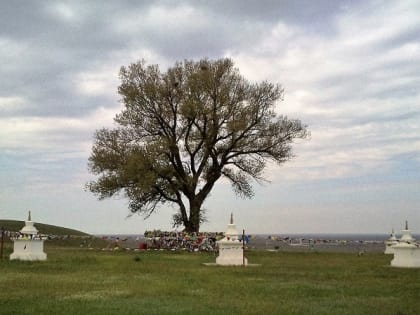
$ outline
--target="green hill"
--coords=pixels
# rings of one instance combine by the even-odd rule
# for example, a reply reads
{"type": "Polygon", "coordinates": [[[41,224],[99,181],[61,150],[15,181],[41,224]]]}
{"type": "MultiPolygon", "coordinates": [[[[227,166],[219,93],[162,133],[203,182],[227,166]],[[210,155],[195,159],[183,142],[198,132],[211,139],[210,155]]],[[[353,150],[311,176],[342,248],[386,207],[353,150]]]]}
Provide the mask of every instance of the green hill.
{"type": "MultiPolygon", "coordinates": [[[[55,235],[59,236],[61,235],[84,236],[89,236],[89,234],[76,230],[57,226],[39,223],[35,222],[34,226],[37,228],[40,234],[55,235]]],[[[25,221],[9,220],[0,220],[0,228],[3,226],[4,230],[17,232],[22,229],[25,224],[25,221]]]]}
{"type": "MultiPolygon", "coordinates": [[[[39,223],[35,222],[34,226],[36,227],[40,234],[49,235],[49,236],[45,243],[47,252],[50,248],[59,247],[59,248],[66,247],[89,248],[101,248],[108,247],[109,243],[107,241],[92,235],[76,230],[57,226],[39,223]]],[[[3,227],[7,231],[16,232],[21,230],[25,224],[25,221],[9,220],[0,220],[0,228],[3,227]]],[[[5,252],[6,256],[11,253],[13,249],[12,240],[8,237],[4,238],[5,252]]]]}

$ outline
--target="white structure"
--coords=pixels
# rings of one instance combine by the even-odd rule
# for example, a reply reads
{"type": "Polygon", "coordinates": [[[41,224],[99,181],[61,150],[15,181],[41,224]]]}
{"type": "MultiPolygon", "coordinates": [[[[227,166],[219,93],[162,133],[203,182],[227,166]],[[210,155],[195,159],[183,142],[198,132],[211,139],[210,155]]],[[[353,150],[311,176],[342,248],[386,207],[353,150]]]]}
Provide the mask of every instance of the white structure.
{"type": "Polygon", "coordinates": [[[391,262],[391,266],[396,267],[420,267],[420,244],[416,243],[414,238],[411,236],[411,232],[408,228],[408,224],[406,220],[405,230],[402,230],[403,234],[397,245],[392,246],[394,254],[394,258],[391,262]]]}
{"type": "Polygon", "coordinates": [[[411,232],[408,228],[408,221],[406,221],[405,224],[405,228],[406,229],[402,230],[402,236],[400,240],[398,241],[408,243],[415,242],[415,239],[412,237],[411,232]]]}
{"type": "Polygon", "coordinates": [[[21,234],[18,238],[14,239],[14,252],[10,256],[10,260],[30,260],[28,261],[37,260],[46,260],[48,256],[44,253],[43,248],[44,242],[38,234],[38,230],[34,227],[34,223],[31,219],[31,214],[29,210],[28,220],[25,221],[25,225],[20,231],[21,234]]]}
{"type": "Polygon", "coordinates": [[[244,255],[243,243],[238,239],[238,233],[236,229],[236,226],[233,222],[233,214],[231,214],[230,224],[228,224],[227,230],[223,239],[217,242],[219,249],[219,255],[216,259],[216,265],[247,265],[248,262],[244,255]]]}
{"type": "Polygon", "coordinates": [[[385,242],[385,254],[394,254],[393,247],[394,245],[398,244],[398,240],[395,235],[394,230],[393,228],[392,231],[390,238],[386,241],[385,242]]]}

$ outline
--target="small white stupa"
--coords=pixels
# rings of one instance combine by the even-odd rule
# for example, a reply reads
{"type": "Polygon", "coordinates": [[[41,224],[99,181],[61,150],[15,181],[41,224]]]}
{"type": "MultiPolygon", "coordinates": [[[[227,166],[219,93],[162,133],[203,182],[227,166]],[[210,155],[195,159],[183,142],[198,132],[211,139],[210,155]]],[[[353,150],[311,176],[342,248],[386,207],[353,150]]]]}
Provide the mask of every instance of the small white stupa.
{"type": "Polygon", "coordinates": [[[415,240],[412,236],[411,234],[411,230],[409,230],[408,226],[408,222],[406,219],[405,225],[405,229],[400,232],[402,232],[402,236],[399,241],[402,242],[408,243],[415,242],[415,240]]]}
{"type": "Polygon", "coordinates": [[[35,228],[34,223],[31,219],[31,213],[29,210],[28,219],[25,223],[25,225],[20,231],[20,236],[14,240],[14,252],[10,256],[10,260],[30,260],[28,261],[37,260],[46,260],[47,256],[43,249],[44,242],[38,234],[38,230],[35,228]]]}
{"type": "Polygon", "coordinates": [[[392,229],[392,232],[390,238],[386,241],[385,242],[385,249],[384,253],[387,254],[394,254],[393,247],[394,245],[398,244],[398,240],[395,235],[394,229],[392,229]]]}
{"type": "Polygon", "coordinates": [[[391,266],[396,267],[412,267],[416,268],[420,267],[420,244],[416,243],[414,238],[412,237],[411,232],[408,228],[408,223],[406,220],[405,230],[401,230],[403,234],[398,244],[397,244],[392,247],[394,254],[394,258],[391,262],[391,266]]]}
{"type": "Polygon", "coordinates": [[[219,255],[216,259],[216,264],[221,265],[247,265],[248,263],[247,258],[244,257],[244,253],[243,244],[238,238],[238,233],[236,229],[236,226],[233,221],[233,214],[231,214],[230,224],[228,224],[226,232],[224,238],[217,242],[219,250],[219,255]]]}

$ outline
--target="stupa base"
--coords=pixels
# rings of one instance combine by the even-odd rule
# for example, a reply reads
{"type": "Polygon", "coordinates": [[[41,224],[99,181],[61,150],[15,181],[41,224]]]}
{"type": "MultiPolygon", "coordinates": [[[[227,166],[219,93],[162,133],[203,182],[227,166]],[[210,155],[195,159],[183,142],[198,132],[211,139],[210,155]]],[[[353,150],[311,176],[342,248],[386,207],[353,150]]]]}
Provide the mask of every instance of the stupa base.
{"type": "Polygon", "coordinates": [[[22,260],[29,261],[42,260],[46,260],[47,256],[44,250],[44,241],[37,239],[14,239],[14,252],[10,256],[10,260],[22,260]]]}
{"type": "Polygon", "coordinates": [[[391,262],[391,267],[410,268],[420,268],[420,248],[412,244],[406,244],[402,243],[393,247],[394,251],[394,258],[391,262]]]}
{"type": "Polygon", "coordinates": [[[229,258],[217,257],[216,259],[216,263],[217,265],[228,266],[237,266],[248,265],[248,261],[247,258],[243,259],[242,257],[235,259],[229,258]]]}
{"type": "Polygon", "coordinates": [[[393,250],[392,246],[388,246],[388,244],[385,249],[384,254],[394,254],[394,250],[393,250]]]}
{"type": "Polygon", "coordinates": [[[10,255],[10,260],[14,260],[31,261],[44,261],[47,259],[47,255],[45,253],[33,254],[35,253],[29,254],[14,254],[14,253],[10,255]]]}

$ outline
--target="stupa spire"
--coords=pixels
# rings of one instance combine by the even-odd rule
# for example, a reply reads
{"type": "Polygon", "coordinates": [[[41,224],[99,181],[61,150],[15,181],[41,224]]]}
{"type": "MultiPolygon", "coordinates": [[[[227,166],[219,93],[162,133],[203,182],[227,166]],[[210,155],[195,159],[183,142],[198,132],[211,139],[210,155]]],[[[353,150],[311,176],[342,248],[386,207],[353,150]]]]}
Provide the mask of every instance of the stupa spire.
{"type": "Polygon", "coordinates": [[[233,224],[233,213],[231,213],[230,224],[233,224]]]}
{"type": "Polygon", "coordinates": [[[405,230],[408,230],[408,220],[406,220],[405,223],[405,230]]]}
{"type": "Polygon", "coordinates": [[[29,209],[28,214],[28,221],[31,221],[31,212],[29,209]]]}

